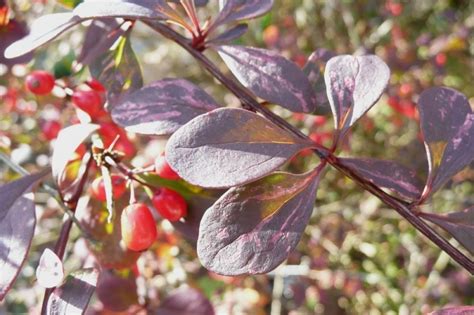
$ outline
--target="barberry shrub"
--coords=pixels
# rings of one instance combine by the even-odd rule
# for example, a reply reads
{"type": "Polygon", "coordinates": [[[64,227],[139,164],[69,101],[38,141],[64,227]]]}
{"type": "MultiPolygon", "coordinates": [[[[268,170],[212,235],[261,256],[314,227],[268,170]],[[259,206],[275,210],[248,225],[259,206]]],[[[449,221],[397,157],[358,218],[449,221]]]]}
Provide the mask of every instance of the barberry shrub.
{"type": "MultiPolygon", "coordinates": [[[[88,245],[102,268],[133,268],[141,252],[152,246],[157,236],[155,220],[147,205],[135,203],[135,189],[143,186],[159,215],[196,244],[198,257],[205,268],[222,275],[240,275],[268,273],[285,261],[298,244],[313,210],[319,184],[328,166],[332,166],[393,209],[470,273],[474,273],[474,262],[467,254],[474,254],[474,207],[443,215],[426,212],[422,207],[448,180],[470,164],[474,157],[474,115],[466,97],[456,90],[445,87],[434,87],[422,92],[417,104],[423,141],[426,148],[428,175],[424,180],[413,170],[391,160],[338,156],[338,152],[353,125],[371,109],[387,87],[391,72],[383,60],[374,55],[336,55],[320,50],[311,55],[302,69],[276,52],[265,49],[230,44],[248,31],[246,21],[267,13],[272,8],[273,0],[246,1],[236,0],[219,1],[219,13],[205,23],[200,22],[194,0],[171,1],[102,0],[81,2],[70,12],[45,15],[34,22],[28,35],[10,45],[5,52],[6,58],[18,58],[53,40],[69,29],[91,19],[78,62],[89,69],[93,79],[84,83],[89,89],[70,87],[73,105],[88,115],[80,123],[65,127],[57,135],[51,160],[51,169],[26,176],[0,187],[0,234],[2,241],[0,248],[0,299],[4,298],[24,264],[33,237],[36,221],[33,193],[37,188],[56,192],[68,216],[61,231],[54,253],[46,252],[37,273],[40,280],[52,275],[61,278],[48,283],[42,311],[66,314],[69,307],[84,311],[96,285],[100,288],[99,299],[108,300],[103,288],[127,280],[107,272],[99,277],[96,269],[79,270],[62,280],[62,261],[71,225],[76,223],[89,241],[88,245]],[[179,45],[192,55],[198,63],[239,99],[242,108],[223,107],[196,84],[181,78],[167,78],[144,85],[138,61],[130,43],[131,31],[139,21],[179,45]],[[125,161],[136,151],[123,130],[148,136],[169,136],[163,158],[150,171],[131,169],[125,161]],[[313,140],[273,111],[278,106],[295,113],[326,115],[332,114],[334,125],[331,145],[327,147],[313,140]],[[319,163],[300,175],[281,170],[295,155],[308,150],[317,156],[319,163]],[[227,76],[206,56],[205,51],[216,51],[233,75],[227,76]],[[90,184],[93,191],[90,206],[84,213],[77,213],[79,200],[90,184]],[[430,223],[439,226],[460,242],[464,249],[454,247],[430,223]],[[51,173],[56,184],[54,188],[43,183],[51,173]],[[125,198],[125,179],[129,181],[130,201],[125,198]],[[123,175],[118,184],[112,170],[123,175]],[[101,220],[93,220],[96,211],[104,215],[101,220]],[[169,24],[181,26],[184,32],[179,32],[169,24]],[[106,103],[103,109],[101,93],[105,93],[106,103]]],[[[156,313],[176,312],[213,315],[212,307],[201,293],[190,290],[176,292],[162,302],[156,313]]],[[[54,82],[49,76],[47,82],[27,83],[31,91],[40,94],[49,93],[54,82]]],[[[453,309],[441,314],[456,314],[453,309]]]]}

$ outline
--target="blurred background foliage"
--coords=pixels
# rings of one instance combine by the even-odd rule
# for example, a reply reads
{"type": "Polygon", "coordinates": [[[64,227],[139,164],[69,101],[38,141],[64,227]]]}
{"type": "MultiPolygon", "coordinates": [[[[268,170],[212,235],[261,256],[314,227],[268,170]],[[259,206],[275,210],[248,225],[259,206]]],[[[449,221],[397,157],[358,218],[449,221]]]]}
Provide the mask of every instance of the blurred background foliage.
{"type": "MultiPolygon", "coordinates": [[[[331,168],[321,183],[312,219],[298,248],[283,266],[268,275],[245,277],[223,277],[210,273],[201,267],[193,247],[163,221],[159,241],[139,259],[140,272],[139,295],[156,304],[172,288],[185,284],[201,289],[216,306],[218,314],[329,314],[424,314],[446,305],[474,305],[474,279],[393,211],[331,168]]],[[[385,1],[375,0],[303,0],[289,1],[277,0],[272,12],[250,23],[249,32],[237,43],[277,50],[301,66],[315,49],[324,48],[339,54],[375,53],[387,62],[392,72],[390,84],[382,99],[353,129],[340,153],[345,156],[372,157],[396,160],[417,170],[423,179],[427,171],[427,162],[420,136],[415,105],[420,92],[430,86],[443,85],[463,91],[474,107],[474,1],[458,0],[385,1]]],[[[74,60],[80,49],[85,28],[77,28],[54,43],[37,51],[34,60],[25,66],[0,67],[0,150],[30,171],[49,165],[51,144],[44,132],[45,121],[56,120],[64,127],[76,121],[75,112],[58,90],[53,96],[35,97],[24,90],[23,78],[32,69],[46,69],[67,82],[88,79],[87,70],[74,72],[74,60]]],[[[239,101],[210,77],[179,47],[154,34],[146,26],[138,24],[132,33],[132,44],[141,64],[145,82],[167,77],[183,77],[203,87],[222,104],[237,106],[239,101]]],[[[56,203],[40,193],[37,197],[39,224],[28,260],[14,289],[0,305],[0,314],[20,314],[38,312],[43,290],[36,283],[34,272],[43,249],[53,244],[58,234],[61,215],[56,203]]],[[[474,204],[473,165],[460,173],[433,198],[425,210],[441,213],[460,210],[474,204]]],[[[330,117],[297,115],[275,108],[277,112],[309,134],[316,141],[329,145],[333,123],[330,117]]],[[[12,0],[17,19],[29,22],[43,14],[65,10],[75,1],[40,1],[12,0]]],[[[164,140],[129,135],[139,153],[128,159],[135,167],[148,165],[163,149],[164,140]]],[[[78,230],[74,230],[65,266],[67,271],[77,269],[88,257],[88,250],[78,230]]],[[[302,172],[315,160],[303,152],[286,167],[291,171],[302,172]]],[[[105,309],[95,297],[89,313],[102,314],[117,314],[105,309]]],[[[217,11],[217,1],[211,0],[208,6],[200,9],[203,19],[217,11]]],[[[0,181],[10,181],[16,176],[0,164],[0,181]]],[[[224,68],[216,55],[210,54],[212,58],[224,68]]]]}

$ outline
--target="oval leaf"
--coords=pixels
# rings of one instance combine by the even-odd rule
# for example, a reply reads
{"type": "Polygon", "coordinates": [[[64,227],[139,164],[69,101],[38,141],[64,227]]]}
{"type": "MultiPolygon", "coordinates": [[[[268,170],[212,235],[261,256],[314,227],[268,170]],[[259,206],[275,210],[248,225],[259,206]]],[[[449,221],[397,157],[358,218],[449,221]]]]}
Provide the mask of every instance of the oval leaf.
{"type": "Polygon", "coordinates": [[[300,175],[278,172],[250,184],[232,188],[227,192],[205,213],[201,222],[197,247],[198,256],[202,264],[208,269],[219,274],[226,275],[259,274],[271,271],[285,260],[298,243],[312,213],[319,177],[317,172],[300,175]]]}
{"type": "Polygon", "coordinates": [[[428,314],[429,315],[470,315],[474,314],[474,306],[457,306],[453,307],[450,307],[435,311],[428,314]]]}
{"type": "Polygon", "coordinates": [[[460,212],[456,212],[450,213],[446,215],[442,215],[431,213],[421,213],[422,217],[434,223],[444,229],[463,245],[473,256],[474,254],[474,207],[471,207],[460,212]]]}
{"type": "Polygon", "coordinates": [[[335,118],[335,128],[339,130],[345,130],[355,123],[361,117],[375,104],[382,94],[390,78],[390,71],[387,65],[378,57],[374,55],[360,56],[341,55],[331,58],[326,65],[324,77],[328,96],[332,112],[335,118]]]}
{"type": "Polygon", "coordinates": [[[35,207],[31,191],[32,187],[48,173],[49,170],[37,174],[29,175],[0,187],[0,270],[0,302],[4,298],[20,271],[28,253],[33,236],[36,222],[35,207]]]}
{"type": "Polygon", "coordinates": [[[73,157],[76,150],[94,131],[98,130],[99,125],[91,124],[77,124],[68,127],[60,131],[54,145],[52,157],[52,171],[53,175],[57,180],[61,176],[69,160],[73,157]]]}
{"type": "Polygon", "coordinates": [[[239,81],[243,85],[249,89],[257,96],[268,101],[280,105],[293,112],[301,112],[310,113],[316,111],[316,96],[310,83],[306,76],[298,66],[275,52],[263,49],[249,47],[235,46],[218,46],[218,52],[226,64],[239,81]]]}
{"type": "Polygon", "coordinates": [[[164,79],[150,84],[135,92],[128,95],[113,107],[111,114],[114,121],[125,128],[129,131],[142,134],[155,135],[167,135],[172,133],[192,119],[197,116],[219,107],[219,105],[202,89],[188,81],[181,79],[164,79]]]}
{"type": "Polygon", "coordinates": [[[73,11],[74,14],[82,18],[116,17],[135,19],[167,19],[166,15],[162,13],[162,9],[168,7],[165,0],[92,0],[94,1],[89,0],[78,5],[73,11]]]}
{"type": "Polygon", "coordinates": [[[62,283],[64,277],[64,273],[63,266],[61,259],[50,249],[46,248],[40,258],[38,266],[36,270],[36,275],[39,285],[45,288],[52,288],[57,286],[62,283]]]}
{"type": "Polygon", "coordinates": [[[220,0],[219,3],[221,10],[219,14],[214,23],[217,27],[218,25],[248,19],[252,19],[262,15],[268,12],[272,8],[273,4],[273,0],[220,0]]]}
{"type": "Polygon", "coordinates": [[[266,119],[254,113],[241,109],[222,108],[197,117],[174,133],[167,143],[166,158],[170,165],[185,180],[195,185],[212,188],[226,188],[251,182],[272,172],[286,162],[294,155],[304,148],[311,147],[311,143],[306,143],[283,130],[266,119]]]}
{"type": "Polygon", "coordinates": [[[160,315],[214,315],[215,313],[214,309],[211,303],[202,293],[195,289],[189,288],[182,288],[174,291],[164,300],[156,310],[153,314],[160,315]]]}
{"type": "Polygon", "coordinates": [[[23,54],[19,57],[11,59],[7,59],[4,55],[6,49],[13,43],[23,38],[29,34],[28,28],[24,22],[14,20],[10,20],[8,24],[8,31],[0,31],[0,63],[8,66],[12,66],[16,64],[21,64],[28,63],[32,59],[33,55],[31,54],[23,54]]]}
{"type": "Polygon", "coordinates": [[[66,278],[66,282],[60,287],[56,288],[51,295],[48,301],[47,308],[47,314],[58,315],[84,314],[93,293],[94,293],[98,277],[98,272],[94,269],[86,269],[71,274],[66,278]]]}
{"type": "Polygon", "coordinates": [[[42,16],[35,20],[31,26],[31,31],[29,35],[20,40],[15,42],[5,50],[5,58],[15,58],[24,55],[45,44],[53,40],[58,36],[70,28],[78,24],[84,20],[70,13],[56,13],[42,16]]]}
{"type": "Polygon", "coordinates": [[[213,38],[212,38],[208,41],[209,43],[218,44],[226,44],[231,42],[239,38],[248,31],[248,24],[238,24],[232,28],[213,38]]]}
{"type": "Polygon", "coordinates": [[[340,158],[339,160],[342,164],[351,168],[361,176],[368,179],[373,183],[378,186],[389,189],[411,200],[417,200],[421,195],[423,187],[423,184],[417,176],[416,172],[401,165],[393,161],[380,160],[374,159],[341,158],[340,158]]]}
{"type": "Polygon", "coordinates": [[[418,107],[420,114],[420,121],[422,132],[424,136],[425,146],[427,150],[429,166],[429,177],[428,184],[431,185],[430,190],[433,192],[440,188],[447,180],[461,170],[473,160],[474,156],[474,117],[467,98],[459,92],[453,89],[442,87],[437,87],[426,90],[422,93],[418,102],[418,107]]]}

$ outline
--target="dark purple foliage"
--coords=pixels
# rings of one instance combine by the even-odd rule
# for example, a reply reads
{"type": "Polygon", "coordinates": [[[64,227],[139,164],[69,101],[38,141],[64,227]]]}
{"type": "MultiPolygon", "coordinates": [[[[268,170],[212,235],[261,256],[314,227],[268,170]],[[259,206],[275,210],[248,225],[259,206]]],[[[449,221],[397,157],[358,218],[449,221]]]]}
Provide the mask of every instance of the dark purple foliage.
{"type": "Polygon", "coordinates": [[[202,293],[195,289],[189,288],[182,288],[174,291],[167,297],[153,313],[157,315],[214,315],[215,313],[213,306],[210,302],[202,293]]]}
{"type": "Polygon", "coordinates": [[[405,167],[393,161],[364,158],[339,158],[341,164],[350,167],[363,177],[368,179],[377,186],[389,189],[408,199],[417,200],[421,195],[423,187],[423,183],[418,177],[415,171],[405,167]]]}
{"type": "Polygon", "coordinates": [[[429,168],[429,179],[427,184],[432,192],[436,191],[451,177],[468,165],[474,158],[474,117],[468,101],[464,95],[453,89],[441,87],[437,87],[426,90],[422,93],[418,102],[418,106],[420,114],[420,121],[428,156],[429,168]]]}
{"type": "Polygon", "coordinates": [[[113,107],[111,114],[114,121],[125,128],[129,131],[142,134],[157,135],[170,135],[193,118],[219,107],[219,105],[202,89],[190,82],[183,79],[164,79],[152,83],[131,94],[128,95],[113,107]]]}
{"type": "Polygon", "coordinates": [[[248,24],[239,24],[235,26],[218,35],[219,36],[211,37],[208,41],[208,43],[217,44],[226,44],[231,42],[236,39],[237,39],[247,32],[248,28],[248,24]]]}
{"type": "Polygon", "coordinates": [[[98,277],[98,271],[94,269],[85,269],[73,273],[68,276],[64,284],[54,290],[49,299],[47,305],[47,314],[58,315],[84,314],[90,299],[95,290],[98,277]]]}
{"type": "Polygon", "coordinates": [[[268,120],[254,113],[241,109],[222,108],[197,117],[174,133],[167,143],[167,159],[171,166],[182,178],[191,183],[199,186],[211,188],[226,188],[251,182],[271,173],[286,162],[299,151],[313,145],[286,132],[268,120]]]}
{"type": "Polygon", "coordinates": [[[11,287],[22,267],[28,253],[33,236],[36,222],[35,207],[32,189],[39,181],[49,173],[49,169],[36,174],[26,176],[15,181],[6,184],[0,187],[0,271],[0,302],[4,298],[6,294],[11,287]]]}
{"type": "Polygon", "coordinates": [[[312,213],[316,191],[319,181],[319,171],[315,171],[302,175],[296,175],[288,173],[278,172],[270,175],[250,184],[232,188],[226,193],[205,213],[201,223],[197,248],[201,263],[208,269],[219,274],[228,275],[257,274],[269,272],[275,268],[285,260],[298,243],[312,213]]]}
{"type": "Polygon", "coordinates": [[[219,0],[219,3],[221,10],[213,24],[217,26],[222,24],[235,22],[248,19],[252,19],[264,14],[270,10],[273,5],[273,0],[219,0]]]}
{"type": "Polygon", "coordinates": [[[8,30],[0,30],[0,63],[10,67],[16,64],[20,64],[29,62],[32,58],[34,54],[25,54],[13,59],[9,59],[5,58],[4,53],[7,47],[13,43],[28,35],[29,31],[25,23],[21,22],[22,21],[11,20],[8,25],[8,30]]]}
{"type": "Polygon", "coordinates": [[[216,48],[226,64],[239,81],[246,87],[252,91],[255,95],[273,103],[280,105],[293,112],[300,112],[311,113],[316,110],[316,96],[308,79],[301,69],[295,64],[275,52],[268,50],[256,48],[239,46],[220,46],[216,48]]]}
{"type": "Polygon", "coordinates": [[[460,212],[453,212],[446,215],[442,215],[431,213],[423,213],[422,216],[426,219],[432,222],[441,227],[449,233],[463,245],[470,253],[474,255],[474,207],[471,207],[460,212]]]}
{"type": "Polygon", "coordinates": [[[379,99],[388,83],[390,75],[390,71],[387,65],[378,57],[374,55],[360,56],[341,55],[332,58],[327,62],[325,72],[325,81],[328,97],[335,120],[335,128],[339,130],[345,131],[367,112],[379,99]]]}

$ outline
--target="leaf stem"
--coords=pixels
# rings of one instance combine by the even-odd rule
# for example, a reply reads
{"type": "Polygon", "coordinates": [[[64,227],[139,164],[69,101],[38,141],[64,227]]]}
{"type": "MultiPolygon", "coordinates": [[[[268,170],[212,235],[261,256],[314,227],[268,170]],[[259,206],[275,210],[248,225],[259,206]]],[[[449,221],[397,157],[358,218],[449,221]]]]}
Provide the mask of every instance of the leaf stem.
{"type": "Polygon", "coordinates": [[[150,27],[165,37],[175,42],[187,51],[211,74],[239,98],[244,107],[249,108],[262,115],[283,129],[308,142],[313,143],[315,153],[323,160],[327,160],[327,162],[346,176],[350,178],[363,188],[371,193],[387,205],[395,210],[413,226],[445,252],[453,259],[473,275],[474,275],[474,262],[463,253],[451,244],[429,225],[419,217],[412,210],[409,203],[400,200],[388,194],[368,180],[360,176],[352,169],[341,164],[336,156],[328,149],[322,146],[314,144],[305,134],[282,118],[263,106],[257,101],[253,97],[247,90],[233,80],[224,75],[217,66],[200,51],[192,47],[192,44],[185,38],[166,25],[158,22],[143,21],[150,27]]]}

